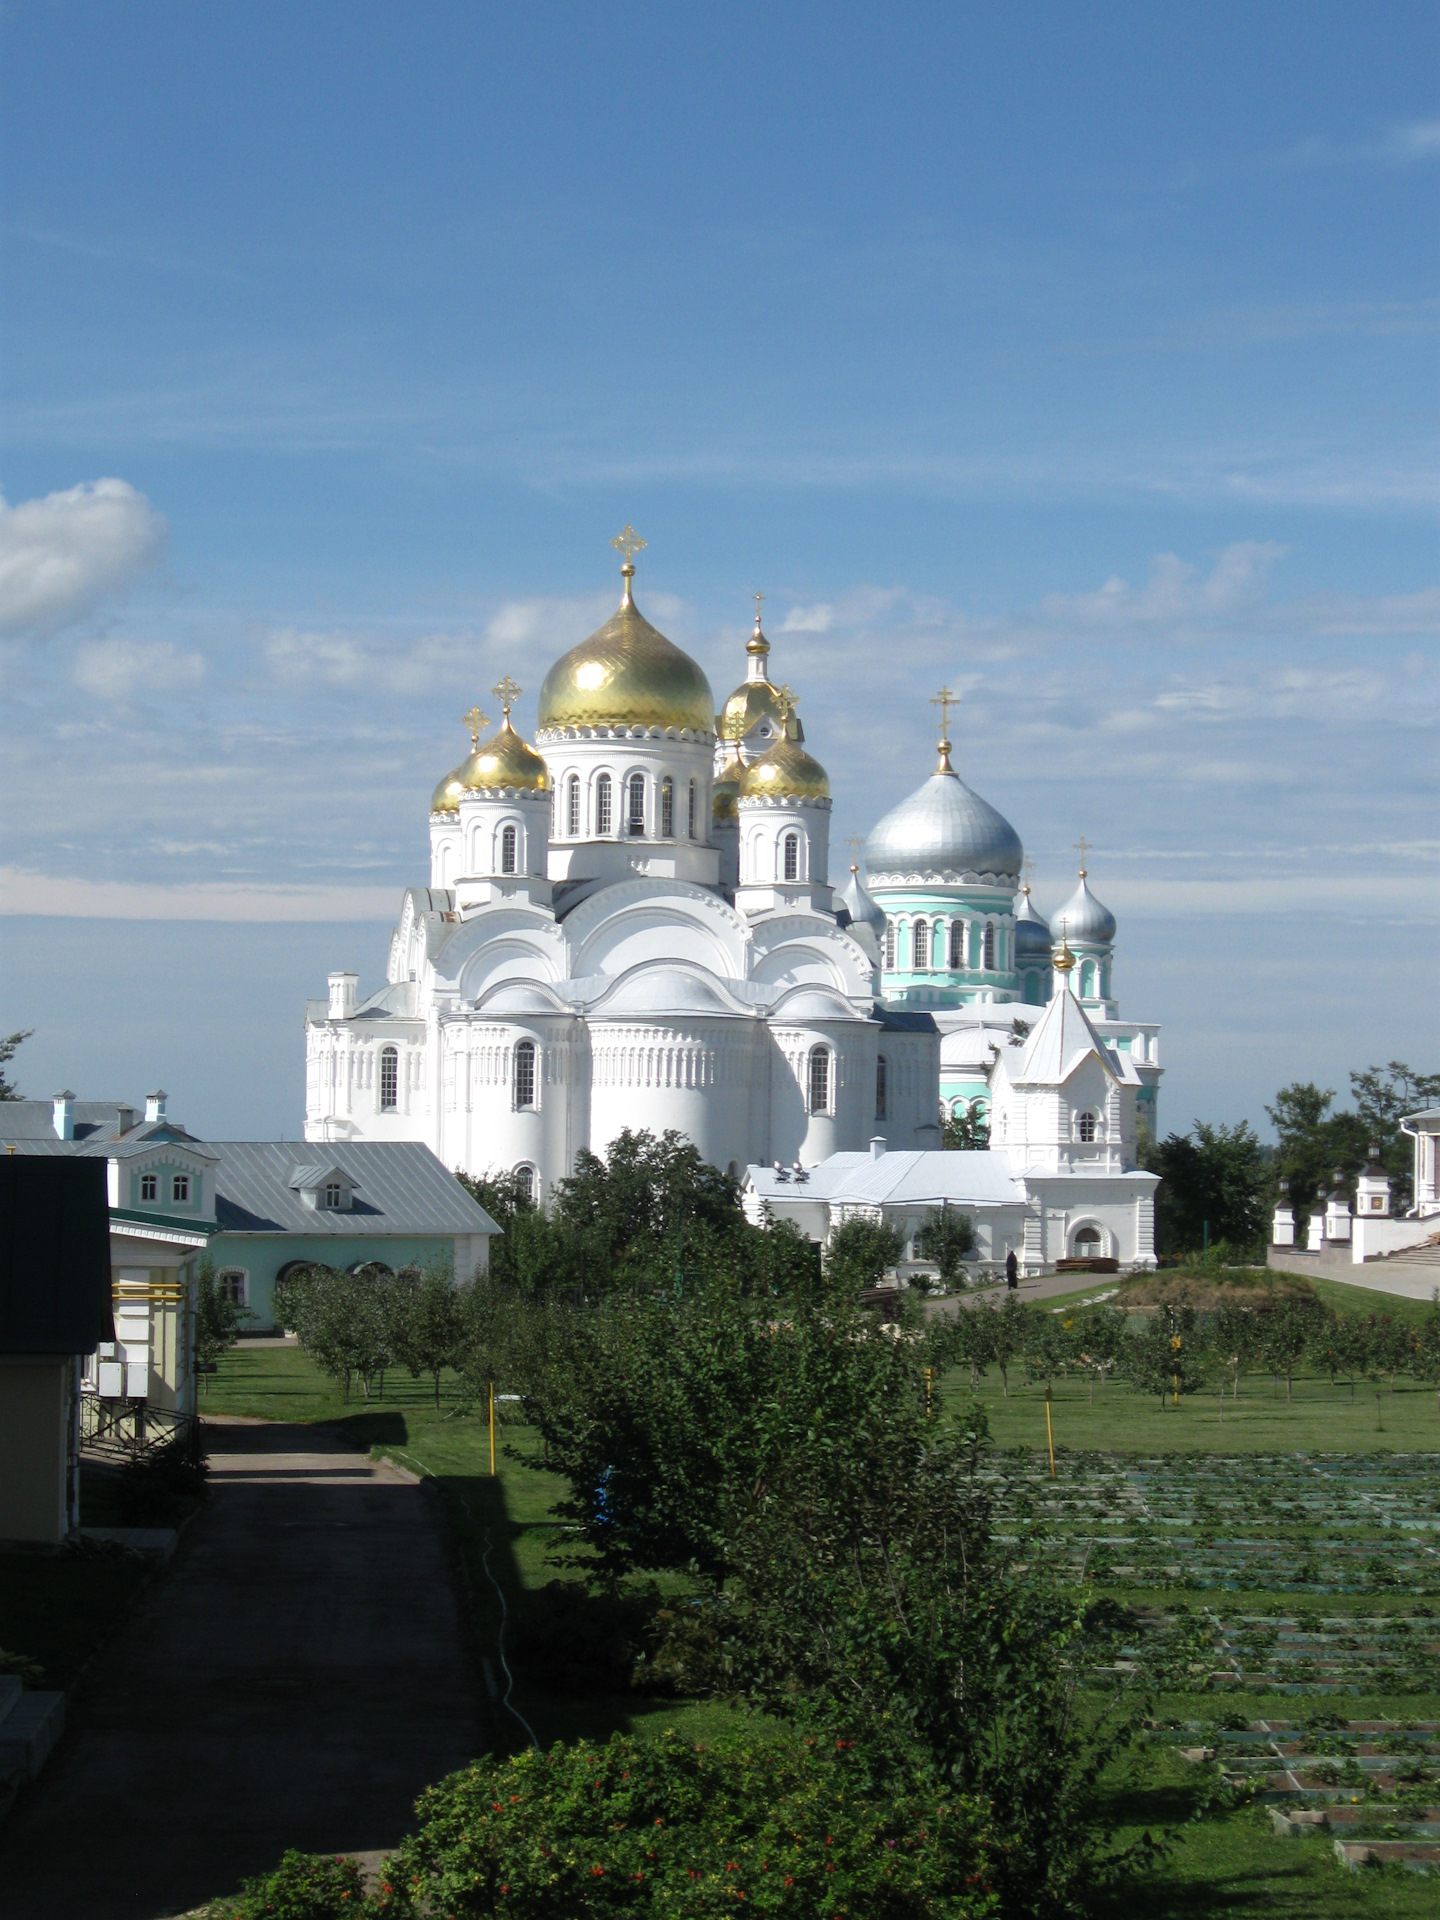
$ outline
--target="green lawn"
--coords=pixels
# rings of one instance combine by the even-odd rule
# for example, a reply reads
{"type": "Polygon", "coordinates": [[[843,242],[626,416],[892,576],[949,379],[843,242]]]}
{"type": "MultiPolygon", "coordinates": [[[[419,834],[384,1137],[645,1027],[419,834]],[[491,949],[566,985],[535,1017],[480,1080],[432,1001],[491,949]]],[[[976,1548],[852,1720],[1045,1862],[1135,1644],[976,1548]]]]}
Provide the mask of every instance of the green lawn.
{"type": "MultiPolygon", "coordinates": [[[[1094,1475],[1136,1483],[1151,1511],[1173,1490],[1175,1544],[1159,1525],[1128,1577],[1105,1582],[1116,1596],[1141,1607],[1209,1609],[1226,1619],[1311,1612],[1362,1614],[1378,1627],[1416,1605],[1404,1570],[1436,1535],[1375,1524],[1363,1541],[1401,1558],[1388,1586],[1364,1574],[1362,1591],[1299,1592],[1286,1583],[1283,1549],[1345,1552],[1363,1535],[1330,1527],[1329,1517],[1391,1474],[1423,1504],[1431,1478],[1422,1455],[1440,1456],[1440,1422],[1434,1391],[1404,1385],[1356,1393],[1307,1376],[1297,1381],[1293,1406],[1266,1376],[1242,1376],[1238,1406],[1206,1396],[1169,1411],[1113,1382],[1090,1395],[1087,1383],[1057,1381],[1053,1407],[1061,1492],[1082,1489],[1094,1475]],[[1161,1561],[1223,1557],[1227,1538],[1257,1535],[1271,1557],[1260,1582],[1200,1592],[1166,1572],[1161,1561]],[[1254,1473],[1229,1473],[1228,1455],[1254,1460],[1254,1473]],[[1204,1553],[1181,1543],[1198,1527],[1204,1553]]],[[[392,1374],[381,1401],[345,1403],[297,1349],[242,1346],[223,1360],[206,1403],[211,1411],[330,1424],[351,1442],[433,1479],[450,1512],[481,1646],[493,1650],[500,1609],[481,1567],[486,1535],[514,1619],[533,1590],[558,1573],[552,1553],[562,1536],[549,1511],[561,1485],[524,1464],[536,1445],[529,1427],[504,1424],[497,1476],[490,1479],[484,1407],[466,1400],[458,1380],[444,1379],[438,1412],[427,1383],[392,1374]]],[[[1106,1920],[1127,1920],[1138,1900],[1151,1920],[1251,1912],[1288,1920],[1433,1914],[1440,1905],[1437,1881],[1393,1872],[1349,1874],[1337,1867],[1328,1837],[1279,1840],[1264,1809],[1249,1807],[1192,1820],[1198,1776],[1165,1748],[1141,1748],[1119,1766],[1111,1786],[1123,1831],[1177,1829],[1180,1836],[1160,1866],[1126,1885],[1105,1910],[1106,1920]]],[[[1162,1717],[1211,1722],[1237,1707],[1248,1717],[1300,1719],[1327,1708],[1349,1717],[1440,1718],[1440,1692],[1388,1691],[1380,1675],[1341,1696],[1261,1688],[1169,1695],[1157,1704],[1162,1717]]],[[[725,1709],[636,1698],[575,1698],[547,1693],[528,1680],[514,1698],[542,1742],[664,1723],[704,1729],[727,1717],[725,1709]]],[[[1047,1489],[1043,1387],[1020,1380],[1006,1399],[994,1374],[980,1388],[1000,1447],[1025,1450],[1033,1485],[1047,1489]]],[[[968,1377],[957,1372],[942,1384],[940,1406],[959,1411],[968,1398],[968,1377]]],[[[1089,1522],[1061,1519],[1056,1535],[1063,1546],[1089,1522]]]]}

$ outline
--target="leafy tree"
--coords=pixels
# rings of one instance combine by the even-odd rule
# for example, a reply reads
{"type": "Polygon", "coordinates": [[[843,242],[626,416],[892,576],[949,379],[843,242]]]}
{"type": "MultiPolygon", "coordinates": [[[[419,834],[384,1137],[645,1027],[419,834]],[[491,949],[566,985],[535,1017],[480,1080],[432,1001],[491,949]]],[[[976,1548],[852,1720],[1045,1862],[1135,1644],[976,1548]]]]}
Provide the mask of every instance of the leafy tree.
{"type": "Polygon", "coordinates": [[[1100,1304],[1076,1319],[1071,1339],[1076,1361],[1087,1369],[1090,1379],[1090,1396],[1092,1403],[1094,1382],[1097,1376],[1103,1382],[1106,1374],[1118,1365],[1123,1349],[1126,1321],[1125,1313],[1100,1304]]]}
{"type": "Polygon", "coordinates": [[[978,1242],[973,1220],[969,1215],[945,1207],[928,1215],[916,1236],[915,1245],[920,1257],[934,1263],[945,1286],[951,1289],[961,1276],[964,1258],[976,1250],[978,1242]]]}
{"type": "Polygon", "coordinates": [[[1431,1310],[1417,1331],[1411,1357],[1411,1367],[1416,1378],[1437,1387],[1437,1407],[1440,1407],[1440,1301],[1432,1300],[1431,1310]]]}
{"type": "Polygon", "coordinates": [[[1254,1356],[1257,1351],[1259,1333],[1256,1313],[1252,1308],[1236,1305],[1224,1305],[1215,1312],[1212,1323],[1212,1336],[1214,1350],[1221,1365],[1229,1367],[1232,1373],[1232,1400],[1238,1400],[1238,1380],[1240,1371],[1254,1356]]]}
{"type": "Polygon", "coordinates": [[[990,1332],[990,1350],[992,1359],[1002,1373],[1002,1396],[1008,1399],[1008,1373],[1010,1365],[1024,1354],[1030,1339],[1030,1327],[1036,1316],[1036,1308],[1019,1302],[1012,1294],[1008,1294],[1001,1307],[992,1311],[992,1326],[990,1332]]]}
{"type": "MultiPolygon", "coordinates": [[[[250,1316],[217,1288],[214,1264],[207,1255],[202,1258],[197,1267],[194,1339],[194,1356],[197,1364],[208,1368],[237,1343],[241,1323],[250,1316]]],[[[201,1375],[203,1390],[208,1391],[208,1372],[201,1375]]]]}
{"type": "Polygon", "coordinates": [[[598,1920],[617,1915],[706,1917],[743,1911],[791,1920],[829,1920],[838,1912],[874,1920],[964,1920],[994,1911],[985,1870],[990,1838],[984,1805],[961,1794],[899,1783],[883,1797],[874,1794],[864,1758],[852,1748],[773,1731],[762,1740],[742,1731],[699,1742],[670,1730],[651,1739],[616,1733],[604,1746],[585,1741],[505,1758],[486,1757],[424,1792],[417,1806],[420,1824],[390,1859],[382,1889],[407,1907],[466,1920],[503,1912],[520,1920],[598,1920]]]}
{"type": "Polygon", "coordinates": [[[990,1137],[989,1117],[983,1106],[977,1103],[958,1113],[951,1113],[942,1102],[940,1111],[943,1150],[980,1151],[988,1149],[990,1137]]]}
{"type": "Polygon", "coordinates": [[[278,1322],[294,1332],[321,1370],[341,1384],[348,1402],[352,1380],[358,1377],[367,1400],[378,1377],[383,1391],[383,1374],[393,1362],[393,1307],[394,1277],[373,1272],[353,1274],[322,1265],[299,1269],[275,1285],[275,1311],[278,1322]]]}
{"type": "Polygon", "coordinates": [[[400,1276],[390,1300],[391,1340],[395,1359],[416,1378],[427,1373],[433,1380],[435,1408],[440,1409],[440,1377],[447,1367],[459,1366],[466,1329],[462,1299],[448,1268],[432,1267],[400,1276]]]}
{"type": "Polygon", "coordinates": [[[1168,1395],[1177,1405],[1182,1395],[1197,1391],[1205,1383],[1202,1350],[1195,1336],[1196,1316],[1192,1308],[1162,1307],[1149,1316],[1143,1328],[1125,1340],[1121,1363],[1125,1376],[1137,1390],[1158,1393],[1163,1411],[1168,1395]]]}
{"type": "Polygon", "coordinates": [[[584,1150],[577,1155],[574,1174],[557,1185],[552,1214],[590,1290],[609,1285],[627,1288],[670,1281],[676,1273],[695,1268],[713,1270],[724,1251],[747,1230],[736,1181],[704,1161],[691,1143],[673,1129],[659,1136],[625,1130],[612,1142],[604,1159],[584,1150]]]}
{"type": "Polygon", "coordinates": [[[1257,1317],[1257,1351],[1260,1359],[1273,1376],[1285,1375],[1287,1404],[1293,1403],[1293,1369],[1312,1346],[1324,1311],[1319,1302],[1296,1298],[1260,1311],[1257,1317]]]}
{"type": "Polygon", "coordinates": [[[1232,1127],[1196,1121],[1189,1134],[1170,1134],[1163,1142],[1147,1144],[1143,1164],[1162,1178],[1156,1197],[1157,1248],[1165,1254],[1197,1252],[1207,1238],[1249,1248],[1266,1236],[1271,1178],[1266,1152],[1254,1131],[1243,1121],[1232,1127]]]}
{"type": "Polygon", "coordinates": [[[972,1393],[977,1389],[980,1379],[996,1358],[996,1313],[983,1304],[971,1310],[961,1310],[946,1341],[947,1356],[969,1366],[971,1373],[970,1385],[972,1393]]]}
{"type": "Polygon", "coordinates": [[[1368,1316],[1369,1372],[1387,1375],[1393,1394],[1396,1373],[1409,1366],[1412,1352],[1412,1338],[1409,1327],[1389,1314],[1368,1316]]]}
{"type": "Polygon", "coordinates": [[[1077,1359],[1078,1353],[1075,1337],[1076,1323],[1074,1317],[1063,1318],[1055,1312],[1041,1310],[1028,1321],[1023,1356],[1026,1368],[1032,1379],[1044,1381],[1048,1391],[1052,1388],[1055,1373],[1063,1370],[1077,1359]]]}
{"type": "Polygon", "coordinates": [[[857,1217],[845,1222],[833,1232],[823,1255],[825,1276],[830,1285],[857,1291],[876,1286],[887,1270],[900,1259],[904,1246],[904,1237],[898,1229],[883,1222],[857,1217]]]}
{"type": "Polygon", "coordinates": [[[33,1030],[20,1030],[0,1039],[0,1102],[20,1101],[24,1097],[3,1070],[13,1058],[20,1044],[33,1035],[33,1030]]]}
{"type": "Polygon", "coordinates": [[[1350,1072],[1351,1090],[1359,1123],[1368,1143],[1380,1146],[1380,1159],[1390,1177],[1395,1211],[1403,1211],[1412,1198],[1413,1160],[1412,1144],[1401,1128],[1401,1118],[1440,1100],[1440,1074],[1419,1074],[1405,1063],[1391,1060],[1384,1068],[1373,1066],[1362,1072],[1350,1072]]]}

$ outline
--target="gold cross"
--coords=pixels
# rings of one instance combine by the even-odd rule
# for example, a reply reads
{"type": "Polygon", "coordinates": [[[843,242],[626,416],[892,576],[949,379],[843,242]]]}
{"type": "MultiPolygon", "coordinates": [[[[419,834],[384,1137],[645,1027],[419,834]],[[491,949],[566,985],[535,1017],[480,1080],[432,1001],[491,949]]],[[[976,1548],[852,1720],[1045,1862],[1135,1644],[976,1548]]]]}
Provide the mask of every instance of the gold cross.
{"type": "Polygon", "coordinates": [[[636,533],[632,525],[627,523],[623,531],[609,542],[613,548],[621,552],[626,566],[633,566],[633,555],[647,546],[647,542],[636,533]]]}
{"type": "Polygon", "coordinates": [[[508,722],[511,710],[523,689],[507,675],[491,690],[493,694],[501,703],[506,722],[508,722]]]}
{"type": "Polygon", "coordinates": [[[936,696],[931,697],[930,704],[940,705],[942,709],[942,737],[948,737],[948,713],[950,705],[958,703],[958,697],[947,685],[943,685],[936,696]]]}
{"type": "Polygon", "coordinates": [[[475,705],[462,718],[462,722],[470,731],[472,743],[472,751],[478,750],[479,737],[481,730],[489,724],[488,717],[475,705]]]}
{"type": "Polygon", "coordinates": [[[788,685],[783,685],[775,689],[776,700],[780,708],[782,721],[787,723],[798,704],[798,697],[788,685]]]}
{"type": "Polygon", "coordinates": [[[1084,878],[1087,872],[1085,858],[1089,851],[1093,850],[1093,845],[1082,835],[1074,844],[1074,849],[1079,853],[1081,862],[1079,870],[1079,877],[1084,878]]]}
{"type": "Polygon", "coordinates": [[[858,859],[863,843],[862,837],[853,833],[848,837],[847,844],[852,854],[851,869],[852,873],[858,872],[858,859]]]}
{"type": "Polygon", "coordinates": [[[1034,862],[1028,855],[1023,862],[1023,870],[1025,889],[1027,893],[1030,889],[1031,876],[1034,870],[1034,862]]]}
{"type": "Polygon", "coordinates": [[[756,606],[755,626],[757,633],[760,629],[761,625],[761,615],[762,603],[765,597],[763,592],[757,591],[754,595],[756,606]]]}

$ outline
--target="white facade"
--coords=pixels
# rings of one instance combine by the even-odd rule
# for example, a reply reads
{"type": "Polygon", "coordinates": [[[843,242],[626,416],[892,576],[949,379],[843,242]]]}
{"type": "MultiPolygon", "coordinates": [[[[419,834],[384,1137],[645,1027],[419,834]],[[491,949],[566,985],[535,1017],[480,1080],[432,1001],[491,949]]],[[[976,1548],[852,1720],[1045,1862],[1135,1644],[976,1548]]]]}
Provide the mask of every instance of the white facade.
{"type": "Polygon", "coordinates": [[[800,752],[764,676],[763,636],[750,647],[756,709],[722,747],[710,724],[714,703],[700,670],[643,620],[630,597],[612,620],[553,667],[542,690],[535,776],[512,773],[530,751],[512,735],[477,747],[470,769],[505,763],[504,777],[459,769],[431,817],[431,885],[404,893],[382,990],[357,1001],[353,974],[332,974],[328,1000],[309,1004],[306,1021],[306,1139],[423,1140],[447,1166],[476,1174],[521,1170],[541,1198],[570,1173],[581,1148],[602,1153],[623,1129],[682,1132],[708,1162],[737,1173],[753,1160],[813,1163],[866,1142],[881,1123],[899,1145],[938,1146],[939,1034],[925,1016],[889,1013],[880,1001],[873,952],[843,925],[827,875],[830,803],[823,769],[800,752]],[[770,763],[775,791],[737,798],[733,775],[770,763]]]}

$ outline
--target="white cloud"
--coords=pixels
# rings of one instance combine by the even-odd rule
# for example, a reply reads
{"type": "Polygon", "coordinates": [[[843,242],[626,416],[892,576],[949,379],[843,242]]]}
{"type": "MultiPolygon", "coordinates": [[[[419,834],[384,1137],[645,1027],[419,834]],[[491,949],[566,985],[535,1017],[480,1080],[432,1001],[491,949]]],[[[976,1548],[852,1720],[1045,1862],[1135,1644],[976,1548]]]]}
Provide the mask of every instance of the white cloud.
{"type": "Polygon", "coordinates": [[[792,608],[786,615],[778,630],[783,633],[809,632],[823,633],[829,630],[835,620],[835,608],[828,604],[818,604],[813,606],[792,608]]]}
{"type": "Polygon", "coordinates": [[[1114,628],[1213,621],[1256,606],[1263,600],[1272,567],[1287,551],[1278,542],[1247,541],[1233,544],[1220,552],[1209,575],[1202,577],[1194,566],[1173,554],[1158,554],[1152,561],[1149,581],[1139,590],[1117,575],[1109,577],[1098,591],[1073,595],[1049,595],[1042,602],[1042,611],[1053,620],[1114,628]]]}
{"type": "Polygon", "coordinates": [[[399,903],[399,888],[320,884],[313,887],[227,884],[166,885],[48,876],[8,865],[0,868],[0,914],[125,920],[299,922],[387,921],[393,919],[399,903]]]}
{"type": "Polygon", "coordinates": [[[0,499],[0,633],[38,635],[54,632],[83,618],[102,600],[122,592],[139,573],[156,561],[163,546],[167,526],[145,497],[123,480],[107,478],[11,506],[0,499]]]}
{"type": "Polygon", "coordinates": [[[86,643],[77,649],[70,677],[79,688],[102,699],[124,701],[137,692],[159,697],[197,687],[205,678],[205,662],[199,654],[182,652],[171,642],[144,642],[115,638],[86,643]]]}
{"type": "Polygon", "coordinates": [[[1412,122],[1392,129],[1385,142],[1384,149],[1388,156],[1397,160],[1411,162],[1440,158],[1440,119],[1421,122],[1412,122]]]}

